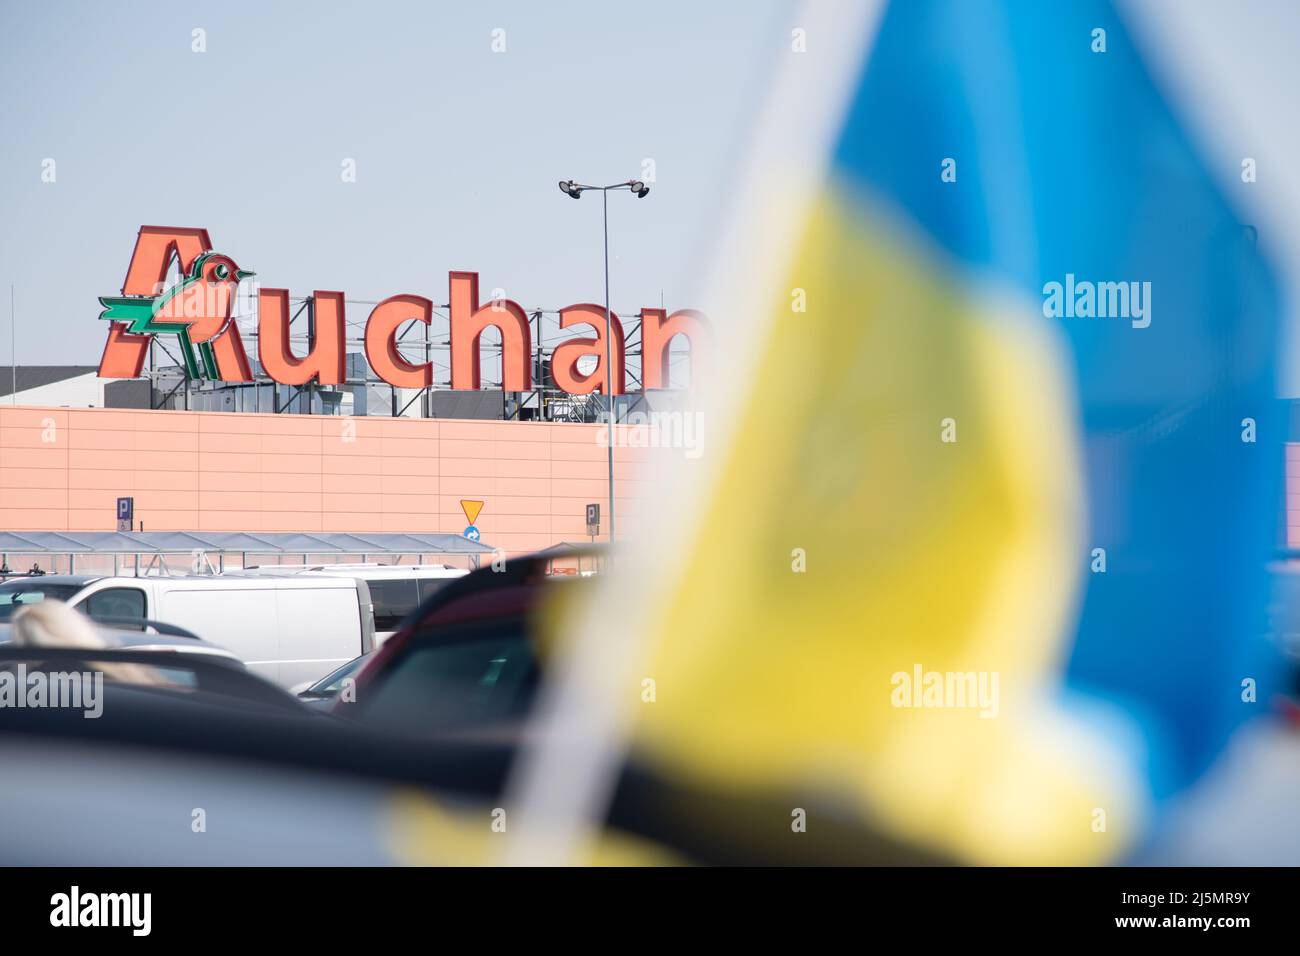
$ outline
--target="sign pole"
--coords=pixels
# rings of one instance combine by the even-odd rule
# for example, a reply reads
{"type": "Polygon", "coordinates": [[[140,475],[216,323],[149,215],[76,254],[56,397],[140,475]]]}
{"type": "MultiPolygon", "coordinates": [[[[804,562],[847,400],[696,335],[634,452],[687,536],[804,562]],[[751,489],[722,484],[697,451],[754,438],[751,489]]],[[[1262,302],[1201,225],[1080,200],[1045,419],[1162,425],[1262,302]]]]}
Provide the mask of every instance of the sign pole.
{"type": "Polygon", "coordinates": [[[608,499],[610,524],[609,539],[612,545],[615,537],[614,443],[614,420],[616,412],[614,389],[615,380],[612,362],[612,320],[610,308],[608,228],[608,187],[602,190],[604,232],[604,268],[605,290],[606,332],[605,393],[608,400],[609,409],[607,450],[608,454],[608,499]]]}

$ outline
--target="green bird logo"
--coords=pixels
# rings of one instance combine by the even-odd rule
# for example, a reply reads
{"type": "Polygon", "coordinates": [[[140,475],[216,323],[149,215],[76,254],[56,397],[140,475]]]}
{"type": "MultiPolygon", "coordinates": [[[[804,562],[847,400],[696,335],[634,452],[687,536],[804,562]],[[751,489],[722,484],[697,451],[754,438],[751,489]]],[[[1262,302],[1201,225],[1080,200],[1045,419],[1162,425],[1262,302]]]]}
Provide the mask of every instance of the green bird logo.
{"type": "Polygon", "coordinates": [[[157,296],[100,297],[99,302],[104,308],[100,315],[101,320],[128,324],[125,332],[144,335],[177,334],[187,372],[191,378],[202,378],[194,353],[197,344],[207,378],[219,378],[212,341],[225,332],[230,323],[234,298],[240,281],[256,274],[239,268],[231,257],[212,251],[197,256],[180,282],[157,296]]]}

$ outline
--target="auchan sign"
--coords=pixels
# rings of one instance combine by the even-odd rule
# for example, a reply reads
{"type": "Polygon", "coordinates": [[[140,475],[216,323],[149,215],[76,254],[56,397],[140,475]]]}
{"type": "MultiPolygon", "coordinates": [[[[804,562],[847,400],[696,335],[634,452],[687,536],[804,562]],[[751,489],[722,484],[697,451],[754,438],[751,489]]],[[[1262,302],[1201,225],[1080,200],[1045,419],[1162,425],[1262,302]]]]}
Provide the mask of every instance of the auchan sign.
{"type": "MultiPolygon", "coordinates": [[[[230,382],[253,381],[247,354],[231,312],[240,280],[256,274],[214,250],[206,229],[146,226],[140,229],[121,296],[101,297],[101,319],[110,323],[98,375],[108,378],[139,378],[154,334],[176,335],[182,358],[192,376],[230,382]],[[182,280],[164,291],[165,278],[173,255],[180,261],[182,280]]],[[[296,356],[290,345],[289,290],[260,287],[258,294],[258,357],[267,376],[284,385],[345,383],[345,294],[338,291],[313,291],[310,343],[306,355],[296,356]]],[[[528,314],[513,300],[480,301],[477,273],[451,272],[449,276],[451,389],[480,389],[480,336],[490,325],[498,329],[502,340],[503,389],[511,392],[531,389],[532,347],[528,314]]],[[[424,388],[434,386],[432,364],[409,362],[397,348],[397,332],[408,321],[432,323],[433,301],[419,295],[399,294],[381,301],[371,312],[365,327],[365,353],[376,376],[399,388],[424,388]]],[[[558,387],[574,395],[606,390],[604,307],[586,302],[560,310],[560,327],[590,326],[595,336],[565,340],[554,349],[551,372],[558,387]],[[588,376],[578,372],[578,361],[592,355],[597,365],[588,376]]],[[[666,313],[665,309],[641,309],[644,389],[662,388],[668,384],[669,342],[684,333],[691,343],[693,367],[706,363],[708,343],[702,315],[690,309],[666,313]]],[[[613,392],[625,392],[625,344],[621,321],[613,315],[613,392]]]]}

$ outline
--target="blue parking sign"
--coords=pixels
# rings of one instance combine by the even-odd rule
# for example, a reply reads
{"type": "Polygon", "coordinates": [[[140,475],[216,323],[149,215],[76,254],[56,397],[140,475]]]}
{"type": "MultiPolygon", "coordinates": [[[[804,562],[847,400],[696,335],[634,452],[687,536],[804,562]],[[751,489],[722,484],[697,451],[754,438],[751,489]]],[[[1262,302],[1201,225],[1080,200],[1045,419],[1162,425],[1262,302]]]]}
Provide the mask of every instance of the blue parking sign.
{"type": "Polygon", "coordinates": [[[133,520],[133,497],[118,497],[116,504],[117,530],[120,532],[126,532],[132,530],[133,520]]]}

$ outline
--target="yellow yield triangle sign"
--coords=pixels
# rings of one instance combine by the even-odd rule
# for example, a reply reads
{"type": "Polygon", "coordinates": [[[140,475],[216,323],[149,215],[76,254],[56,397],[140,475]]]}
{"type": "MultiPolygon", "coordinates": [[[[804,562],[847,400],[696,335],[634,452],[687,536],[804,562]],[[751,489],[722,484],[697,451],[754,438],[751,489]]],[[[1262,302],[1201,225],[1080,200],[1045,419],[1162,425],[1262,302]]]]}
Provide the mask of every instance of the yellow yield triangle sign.
{"type": "Polygon", "coordinates": [[[484,502],[477,500],[467,500],[461,499],[460,504],[469,524],[474,525],[478,516],[482,509],[484,502]]]}

